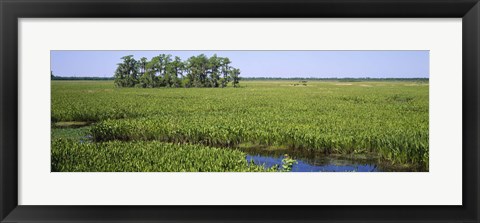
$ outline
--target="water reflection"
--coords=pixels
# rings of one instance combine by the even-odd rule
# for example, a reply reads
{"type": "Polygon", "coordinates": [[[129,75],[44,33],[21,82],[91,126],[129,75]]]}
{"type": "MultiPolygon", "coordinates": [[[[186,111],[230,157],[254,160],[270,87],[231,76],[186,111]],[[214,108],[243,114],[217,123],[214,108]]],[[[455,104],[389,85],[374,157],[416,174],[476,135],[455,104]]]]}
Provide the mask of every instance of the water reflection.
{"type": "MultiPolygon", "coordinates": [[[[376,172],[381,171],[376,164],[363,164],[357,163],[347,160],[343,160],[331,158],[324,158],[321,160],[317,160],[317,162],[309,162],[305,160],[297,159],[298,163],[293,165],[292,172],[376,172]]],[[[276,165],[281,166],[283,157],[281,156],[274,157],[274,156],[251,155],[247,155],[247,159],[249,162],[253,160],[256,165],[263,165],[268,168],[276,165]]]]}

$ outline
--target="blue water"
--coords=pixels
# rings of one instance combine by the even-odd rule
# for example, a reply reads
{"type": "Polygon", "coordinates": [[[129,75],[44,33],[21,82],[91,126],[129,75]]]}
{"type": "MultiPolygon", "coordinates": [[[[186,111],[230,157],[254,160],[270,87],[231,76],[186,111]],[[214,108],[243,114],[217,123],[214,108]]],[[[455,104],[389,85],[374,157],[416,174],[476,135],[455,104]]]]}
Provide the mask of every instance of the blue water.
{"type": "Polygon", "coordinates": [[[81,143],[85,143],[92,142],[93,138],[91,135],[87,135],[79,139],[80,144],[81,143]]]}
{"type": "MultiPolygon", "coordinates": [[[[312,164],[303,160],[297,159],[298,163],[293,165],[292,172],[376,172],[380,171],[376,165],[372,164],[360,164],[349,162],[334,160],[326,160],[321,163],[312,164]]],[[[248,162],[253,161],[257,165],[263,165],[268,168],[277,165],[281,168],[283,156],[278,157],[255,155],[247,155],[248,162]]]]}

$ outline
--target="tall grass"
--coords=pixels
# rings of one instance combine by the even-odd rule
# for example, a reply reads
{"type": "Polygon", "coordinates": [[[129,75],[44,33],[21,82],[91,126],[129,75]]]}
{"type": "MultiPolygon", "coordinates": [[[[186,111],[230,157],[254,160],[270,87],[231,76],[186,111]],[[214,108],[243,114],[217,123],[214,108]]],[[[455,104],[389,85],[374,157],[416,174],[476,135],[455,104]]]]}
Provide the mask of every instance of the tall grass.
{"type": "Polygon", "coordinates": [[[195,144],[218,147],[235,147],[243,142],[259,145],[269,145],[317,151],[327,154],[346,154],[368,152],[377,154],[384,160],[396,164],[413,164],[423,166],[423,170],[428,170],[429,158],[429,117],[428,84],[411,82],[361,82],[349,83],[309,81],[307,86],[293,86],[289,81],[248,81],[245,88],[205,89],[117,89],[107,82],[52,82],[52,121],[96,121],[90,132],[95,142],[122,141],[148,141],[152,140],[180,144],[195,144]]]}
{"type": "Polygon", "coordinates": [[[276,171],[274,168],[264,168],[263,166],[253,165],[247,162],[245,153],[235,150],[214,148],[198,145],[188,145],[190,144],[179,145],[155,141],[147,142],[127,142],[113,141],[101,143],[80,143],[77,141],[65,139],[57,139],[52,141],[51,158],[52,156],[51,169],[54,172],[253,172],[276,171]]]}

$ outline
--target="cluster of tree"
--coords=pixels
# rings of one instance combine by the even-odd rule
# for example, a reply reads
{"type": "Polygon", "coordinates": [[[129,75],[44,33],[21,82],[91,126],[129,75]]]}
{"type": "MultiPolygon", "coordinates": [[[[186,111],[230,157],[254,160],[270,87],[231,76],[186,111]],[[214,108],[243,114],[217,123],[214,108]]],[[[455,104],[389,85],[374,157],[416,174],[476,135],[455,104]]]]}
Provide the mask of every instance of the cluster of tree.
{"type": "Polygon", "coordinates": [[[121,87],[141,87],[145,88],[164,87],[226,87],[230,81],[234,87],[239,86],[240,76],[240,70],[231,66],[231,62],[229,58],[225,57],[218,57],[216,54],[211,57],[202,54],[188,58],[186,61],[182,61],[180,57],[176,56],[174,58],[168,54],[160,54],[149,61],[144,56],[139,60],[135,60],[132,55],[122,57],[123,62],[119,63],[114,75],[114,81],[116,86],[121,87]]]}

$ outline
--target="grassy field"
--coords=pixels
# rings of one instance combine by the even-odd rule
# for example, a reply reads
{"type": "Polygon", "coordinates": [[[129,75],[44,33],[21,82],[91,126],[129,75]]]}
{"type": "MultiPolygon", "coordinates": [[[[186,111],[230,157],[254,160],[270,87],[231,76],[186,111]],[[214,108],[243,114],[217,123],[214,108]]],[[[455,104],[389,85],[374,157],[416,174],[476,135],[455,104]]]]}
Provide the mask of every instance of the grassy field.
{"type": "Polygon", "coordinates": [[[410,166],[417,171],[428,171],[429,157],[429,82],[399,81],[346,82],[328,81],[308,81],[306,87],[293,80],[275,81],[241,81],[241,88],[161,88],[151,89],[129,88],[115,88],[112,81],[52,81],[52,171],[212,171],[216,172],[231,171],[276,171],[247,163],[246,154],[238,149],[247,146],[259,146],[316,152],[328,155],[370,154],[380,161],[396,165],[410,166]],[[68,129],[68,123],[84,123],[90,125],[77,129],[68,129]]]}

